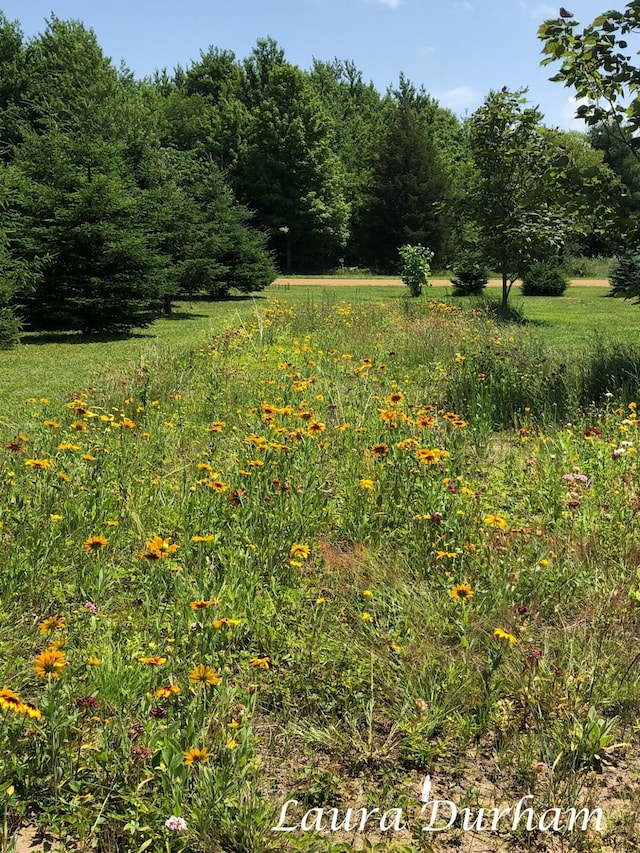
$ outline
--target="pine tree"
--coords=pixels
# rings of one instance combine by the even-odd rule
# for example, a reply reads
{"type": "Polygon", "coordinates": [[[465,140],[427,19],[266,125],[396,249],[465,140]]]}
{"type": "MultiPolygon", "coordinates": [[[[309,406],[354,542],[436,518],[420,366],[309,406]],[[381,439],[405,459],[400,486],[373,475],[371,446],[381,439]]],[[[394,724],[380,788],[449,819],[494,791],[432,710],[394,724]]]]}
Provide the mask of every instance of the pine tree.
{"type": "Polygon", "coordinates": [[[398,261],[398,250],[401,245],[423,245],[434,252],[438,261],[441,254],[446,223],[442,212],[438,206],[445,198],[448,190],[448,180],[423,115],[414,104],[398,104],[388,129],[381,141],[379,151],[373,165],[370,189],[361,218],[360,239],[365,263],[386,271],[395,271],[398,261]]]}

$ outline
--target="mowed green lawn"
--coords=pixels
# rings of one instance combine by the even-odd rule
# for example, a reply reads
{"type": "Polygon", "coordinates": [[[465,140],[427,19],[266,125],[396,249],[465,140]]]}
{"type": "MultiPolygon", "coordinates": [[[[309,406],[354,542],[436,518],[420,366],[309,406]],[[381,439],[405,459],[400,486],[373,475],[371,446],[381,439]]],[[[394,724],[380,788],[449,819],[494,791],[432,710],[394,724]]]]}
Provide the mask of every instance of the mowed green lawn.
{"type": "MultiPolygon", "coordinates": [[[[101,384],[107,375],[112,380],[118,371],[126,372],[146,361],[153,361],[164,348],[186,348],[199,345],[230,323],[237,325],[255,315],[256,310],[275,298],[296,304],[349,302],[356,304],[407,298],[404,286],[378,286],[364,283],[356,286],[272,286],[264,294],[218,302],[184,302],[176,304],[173,318],[159,319],[150,327],[128,338],[85,341],[79,334],[25,334],[21,345],[12,351],[0,352],[0,403],[6,418],[14,405],[28,397],[64,395],[92,384],[101,384]]],[[[550,347],[573,353],[589,346],[598,336],[610,341],[632,343],[637,340],[640,323],[640,306],[606,297],[609,288],[572,285],[565,296],[559,298],[523,297],[515,287],[511,295],[512,304],[521,309],[528,320],[539,325],[540,333],[550,347]]],[[[444,300],[451,296],[451,288],[434,285],[424,291],[424,299],[444,300]]],[[[497,300],[500,291],[492,289],[489,295],[497,300]]],[[[457,299],[456,304],[465,305],[467,300],[457,299]]]]}

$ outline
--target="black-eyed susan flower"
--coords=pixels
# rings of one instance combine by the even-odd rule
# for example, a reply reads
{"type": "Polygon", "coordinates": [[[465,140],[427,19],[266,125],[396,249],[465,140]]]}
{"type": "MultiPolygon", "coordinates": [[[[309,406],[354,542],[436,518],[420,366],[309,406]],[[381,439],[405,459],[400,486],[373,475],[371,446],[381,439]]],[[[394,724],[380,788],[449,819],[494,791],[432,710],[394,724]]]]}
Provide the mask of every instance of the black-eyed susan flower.
{"type": "Polygon", "coordinates": [[[161,687],[155,690],[154,695],[157,698],[163,698],[165,699],[170,698],[181,693],[181,688],[177,685],[171,685],[166,687],[161,687]]]}
{"type": "Polygon", "coordinates": [[[387,445],[383,443],[379,443],[372,446],[370,451],[372,456],[375,458],[381,458],[385,457],[388,453],[389,449],[387,445]]]}
{"type": "Polygon", "coordinates": [[[309,558],[310,552],[310,546],[306,544],[295,543],[291,546],[290,553],[291,558],[299,558],[305,560],[309,558]]]}
{"type": "Polygon", "coordinates": [[[470,585],[466,584],[458,584],[450,589],[450,595],[456,600],[465,600],[469,599],[473,597],[474,593],[470,585]]]}
{"type": "Polygon", "coordinates": [[[493,634],[495,638],[507,641],[511,645],[516,644],[517,638],[512,634],[498,627],[494,629],[493,634]]]}
{"type": "Polygon", "coordinates": [[[44,470],[49,468],[53,465],[53,460],[49,459],[27,459],[24,464],[28,467],[31,467],[37,470],[44,470]]]}
{"type": "Polygon", "coordinates": [[[206,480],[206,485],[214,491],[219,492],[223,492],[227,490],[229,486],[225,482],[218,480],[206,480]]]}
{"type": "Polygon", "coordinates": [[[190,608],[195,611],[208,608],[215,604],[219,604],[219,599],[215,598],[213,598],[206,600],[194,600],[189,603],[190,608]]]}
{"type": "Polygon", "coordinates": [[[270,658],[267,656],[263,657],[254,657],[250,659],[251,666],[267,670],[270,668],[270,658]]]}
{"type": "Polygon", "coordinates": [[[240,624],[241,620],[226,617],[222,617],[222,618],[214,620],[212,624],[214,628],[219,629],[223,627],[234,627],[240,624]]]}
{"type": "Polygon", "coordinates": [[[171,543],[171,537],[165,538],[158,536],[154,536],[149,542],[147,546],[147,551],[142,556],[146,559],[152,560],[157,559],[164,559],[179,549],[179,545],[171,543]]]}
{"type": "Polygon", "coordinates": [[[41,677],[45,677],[58,678],[63,669],[67,664],[66,654],[58,648],[53,646],[42,652],[35,658],[34,665],[36,673],[41,677]]]}
{"type": "Polygon", "coordinates": [[[206,747],[200,748],[193,747],[184,752],[184,764],[188,766],[198,763],[207,763],[210,759],[210,753],[206,747]]]}
{"type": "Polygon", "coordinates": [[[203,686],[214,686],[220,683],[221,679],[217,671],[214,669],[204,664],[199,664],[190,672],[190,680],[192,684],[203,686]]]}
{"type": "Polygon", "coordinates": [[[108,543],[108,541],[105,537],[99,536],[92,536],[84,542],[82,547],[89,552],[98,551],[105,547],[108,543]]]}
{"type": "Polygon", "coordinates": [[[18,693],[5,686],[0,691],[0,708],[7,710],[17,711],[18,707],[21,703],[18,693]]]}
{"type": "Polygon", "coordinates": [[[41,634],[46,634],[56,630],[64,629],[65,625],[65,618],[53,615],[46,618],[39,626],[39,630],[41,634]]]}
{"type": "Polygon", "coordinates": [[[211,542],[215,540],[215,534],[210,534],[208,535],[195,535],[192,537],[192,541],[198,543],[204,543],[211,542]]]}
{"type": "Polygon", "coordinates": [[[487,515],[484,519],[484,525],[498,527],[499,529],[503,529],[507,528],[508,524],[507,520],[500,516],[493,514],[487,515]]]}
{"type": "Polygon", "coordinates": [[[393,392],[386,397],[386,402],[392,405],[397,405],[404,401],[404,394],[401,392],[393,392]]]}
{"type": "Polygon", "coordinates": [[[164,664],[168,661],[166,657],[156,656],[151,657],[143,657],[138,659],[140,663],[144,664],[148,666],[159,666],[164,664]]]}

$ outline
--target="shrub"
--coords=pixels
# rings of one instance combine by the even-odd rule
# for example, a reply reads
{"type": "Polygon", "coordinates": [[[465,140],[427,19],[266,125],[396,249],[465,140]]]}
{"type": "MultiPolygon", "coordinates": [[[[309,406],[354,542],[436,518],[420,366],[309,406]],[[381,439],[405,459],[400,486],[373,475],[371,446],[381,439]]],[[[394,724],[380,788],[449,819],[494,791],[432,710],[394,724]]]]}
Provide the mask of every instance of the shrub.
{"type": "Polygon", "coordinates": [[[489,275],[488,269],[478,261],[470,258],[466,258],[459,261],[455,266],[453,270],[454,275],[450,280],[454,287],[454,295],[459,296],[475,295],[481,293],[488,283],[489,275]]]}
{"type": "Polygon", "coordinates": [[[562,296],[569,284],[569,278],[565,270],[557,266],[556,261],[542,261],[532,265],[523,277],[522,294],[529,296],[562,296]]]}
{"type": "Polygon", "coordinates": [[[622,296],[626,299],[635,297],[637,302],[640,302],[640,250],[634,250],[619,257],[612,270],[609,279],[611,289],[610,296],[622,296]]]}
{"type": "Polygon", "coordinates": [[[411,297],[417,297],[421,295],[423,286],[427,285],[431,269],[430,265],[434,255],[432,251],[418,244],[414,246],[408,245],[404,245],[400,247],[399,251],[402,264],[401,275],[402,281],[408,286],[411,297]]]}

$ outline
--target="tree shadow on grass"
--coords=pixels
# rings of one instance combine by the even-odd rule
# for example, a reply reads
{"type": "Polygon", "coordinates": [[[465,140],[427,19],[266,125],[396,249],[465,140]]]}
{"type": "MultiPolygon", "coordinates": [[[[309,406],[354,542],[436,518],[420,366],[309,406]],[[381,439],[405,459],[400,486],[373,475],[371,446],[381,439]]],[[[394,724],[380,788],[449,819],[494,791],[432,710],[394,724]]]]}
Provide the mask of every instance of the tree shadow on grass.
{"type": "Polygon", "coordinates": [[[200,313],[184,311],[174,311],[169,314],[163,315],[158,319],[164,321],[183,320],[206,319],[211,315],[200,313]]]}
{"type": "Polygon", "coordinates": [[[155,336],[151,333],[143,331],[128,333],[104,333],[92,335],[84,335],[80,332],[60,332],[44,331],[23,333],[20,344],[31,346],[58,344],[80,344],[120,342],[126,340],[144,340],[155,336]]]}

